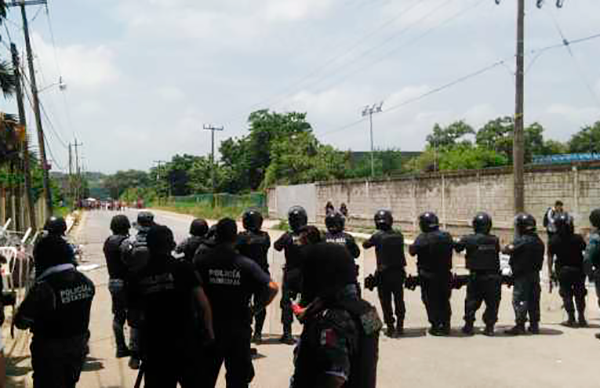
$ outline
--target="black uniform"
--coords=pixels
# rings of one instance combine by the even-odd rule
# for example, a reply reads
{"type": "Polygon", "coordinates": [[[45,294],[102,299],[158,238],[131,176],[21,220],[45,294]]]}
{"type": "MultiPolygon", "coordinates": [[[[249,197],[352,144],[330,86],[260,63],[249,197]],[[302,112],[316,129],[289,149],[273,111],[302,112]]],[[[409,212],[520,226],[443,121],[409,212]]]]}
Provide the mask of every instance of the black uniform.
{"type": "Polygon", "coordinates": [[[552,257],[556,256],[555,266],[555,270],[558,276],[560,288],[560,294],[563,300],[564,307],[570,317],[574,315],[576,306],[580,317],[584,316],[585,308],[586,304],[585,300],[587,293],[585,282],[585,273],[583,267],[583,252],[586,248],[586,244],[582,236],[578,234],[563,235],[557,232],[549,241],[549,251],[552,257]]]}
{"type": "Polygon", "coordinates": [[[175,388],[178,382],[183,388],[200,386],[202,363],[200,357],[202,326],[199,322],[199,315],[194,298],[193,290],[201,286],[201,280],[192,264],[182,259],[175,259],[169,255],[152,256],[147,267],[141,271],[134,286],[141,297],[141,307],[143,314],[141,345],[142,359],[144,360],[145,388],[175,388]]]}
{"type": "MultiPolygon", "coordinates": [[[[247,231],[239,233],[236,247],[240,253],[242,255],[254,261],[264,271],[270,276],[268,260],[268,251],[270,248],[271,242],[269,234],[263,231],[254,232],[252,231],[247,231]]],[[[266,309],[263,310],[255,315],[255,328],[254,332],[260,335],[266,318],[266,309]]]]}
{"type": "Polygon", "coordinates": [[[41,273],[19,308],[14,321],[18,329],[30,329],[33,335],[30,347],[32,360],[34,388],[76,387],[88,349],[90,309],[95,292],[94,283],[76,269],[70,263],[51,266],[41,273]]]}
{"type": "Polygon", "coordinates": [[[487,326],[494,326],[498,319],[498,311],[500,306],[502,278],[500,271],[500,245],[499,240],[496,236],[482,233],[477,233],[462,237],[455,247],[456,251],[459,252],[466,250],[466,267],[470,272],[470,277],[467,286],[467,293],[465,303],[465,314],[464,319],[467,325],[471,326],[475,320],[476,313],[484,300],[487,307],[482,318],[487,326]]]}
{"type": "Polygon", "coordinates": [[[127,318],[127,296],[126,289],[127,269],[121,258],[121,246],[123,242],[129,236],[116,234],[107,238],[103,248],[109,276],[109,282],[108,286],[112,301],[113,323],[113,331],[118,352],[127,353],[128,349],[125,338],[123,327],[127,318]]]}
{"type": "Polygon", "coordinates": [[[417,255],[417,266],[421,282],[422,299],[427,311],[429,321],[433,329],[442,329],[449,330],[451,314],[450,298],[451,294],[451,277],[453,246],[453,241],[451,235],[445,231],[435,230],[434,231],[426,232],[420,234],[409,248],[409,253],[413,256],[417,255]]]}
{"type": "Polygon", "coordinates": [[[296,298],[302,287],[302,278],[301,269],[303,258],[303,252],[299,234],[292,232],[285,232],[274,244],[275,250],[279,251],[284,250],[285,258],[285,265],[283,271],[283,277],[281,301],[282,317],[282,322],[284,326],[284,331],[288,330],[291,335],[291,326],[293,322],[292,301],[296,298]]]}
{"type": "Polygon", "coordinates": [[[324,237],[325,242],[339,244],[345,246],[348,250],[351,256],[355,259],[360,256],[360,249],[355,240],[353,236],[345,232],[341,231],[335,233],[327,232],[324,237]]]}
{"type": "Polygon", "coordinates": [[[254,377],[254,370],[252,365],[250,349],[251,331],[251,312],[249,306],[252,296],[264,294],[270,282],[270,276],[253,261],[239,254],[232,248],[225,245],[218,245],[207,254],[199,259],[196,264],[201,277],[205,284],[204,288],[212,307],[216,346],[213,354],[207,359],[207,379],[203,387],[214,387],[221,367],[224,361],[227,370],[226,377],[228,387],[247,387],[254,377]]]}
{"type": "Polygon", "coordinates": [[[402,327],[406,311],[404,299],[404,282],[406,278],[406,260],[404,250],[404,238],[401,232],[391,229],[389,230],[381,230],[372,235],[368,240],[363,243],[363,247],[367,249],[374,246],[376,250],[377,270],[380,281],[378,288],[378,294],[385,322],[388,328],[393,328],[397,321],[398,327],[402,327]],[[394,301],[396,320],[394,318],[394,310],[392,307],[392,297],[394,301]]]}
{"type": "Polygon", "coordinates": [[[201,245],[206,241],[205,237],[201,236],[190,236],[183,241],[175,248],[175,252],[180,254],[184,254],[184,259],[190,263],[192,263],[196,252],[201,245]]]}
{"type": "Polygon", "coordinates": [[[506,252],[511,255],[509,263],[511,267],[514,279],[513,296],[513,307],[515,311],[517,325],[524,325],[527,321],[528,316],[531,325],[538,326],[540,319],[540,297],[541,293],[540,280],[540,274],[543,264],[545,247],[543,242],[535,232],[522,234],[515,239],[513,243],[506,252]]]}
{"type": "Polygon", "coordinates": [[[315,305],[321,303],[321,307],[312,307],[308,309],[305,318],[303,332],[295,350],[294,371],[291,384],[291,388],[315,388],[329,374],[346,380],[344,387],[361,388],[374,388],[376,384],[379,332],[382,325],[375,308],[365,301],[358,298],[355,282],[354,270],[347,251],[334,244],[320,243],[307,247],[306,265],[302,268],[305,280],[304,292],[315,296],[315,305]]]}

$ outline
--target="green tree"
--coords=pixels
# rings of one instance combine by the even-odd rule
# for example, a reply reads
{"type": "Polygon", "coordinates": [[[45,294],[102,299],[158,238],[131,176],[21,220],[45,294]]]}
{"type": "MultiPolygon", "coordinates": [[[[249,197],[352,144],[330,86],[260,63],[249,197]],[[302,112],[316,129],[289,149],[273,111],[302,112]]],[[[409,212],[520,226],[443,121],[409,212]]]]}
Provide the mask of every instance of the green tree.
{"type": "Polygon", "coordinates": [[[311,126],[306,120],[306,113],[291,112],[283,114],[266,110],[260,110],[250,114],[249,119],[249,134],[247,139],[246,160],[248,170],[247,171],[250,189],[255,190],[262,185],[265,178],[265,174],[271,163],[273,145],[282,139],[290,138],[294,135],[307,134],[313,133],[311,126]]]}
{"type": "Polygon", "coordinates": [[[429,145],[434,148],[444,148],[451,147],[457,144],[459,140],[463,139],[462,142],[469,142],[463,138],[470,134],[475,134],[475,130],[464,121],[457,121],[445,127],[441,127],[439,124],[435,124],[432,132],[426,139],[429,145]]]}
{"type": "MultiPolygon", "coordinates": [[[[509,162],[512,163],[514,120],[510,115],[492,120],[485,124],[482,128],[477,131],[476,138],[476,144],[481,147],[493,150],[498,153],[504,155],[509,162]]],[[[542,125],[538,123],[534,123],[524,128],[525,158],[526,163],[531,162],[533,155],[544,155],[546,151],[543,135],[544,129],[542,125]]]]}
{"type": "Polygon", "coordinates": [[[109,190],[111,198],[116,199],[120,198],[124,191],[131,188],[136,188],[149,187],[151,183],[149,174],[143,171],[135,170],[129,170],[125,171],[121,171],[109,176],[104,180],[103,185],[105,189],[109,190]]]}
{"type": "Polygon", "coordinates": [[[580,131],[573,135],[568,143],[568,148],[570,153],[600,153],[600,121],[598,121],[590,126],[585,126],[580,131]]]}
{"type": "Polygon", "coordinates": [[[440,170],[456,170],[479,169],[506,165],[508,162],[507,158],[493,150],[477,146],[458,146],[441,154],[439,162],[439,166],[440,170]]]}
{"type": "Polygon", "coordinates": [[[263,188],[276,184],[295,184],[344,178],[345,160],[344,154],[327,145],[323,145],[309,132],[299,132],[289,137],[283,137],[274,142],[271,147],[271,161],[267,170],[263,188]]]}

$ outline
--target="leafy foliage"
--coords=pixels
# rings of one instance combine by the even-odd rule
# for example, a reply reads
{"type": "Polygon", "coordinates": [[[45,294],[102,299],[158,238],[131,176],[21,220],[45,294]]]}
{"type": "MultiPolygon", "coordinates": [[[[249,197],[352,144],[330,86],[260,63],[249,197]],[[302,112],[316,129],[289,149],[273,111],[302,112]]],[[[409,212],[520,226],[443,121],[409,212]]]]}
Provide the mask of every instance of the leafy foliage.
{"type": "MultiPolygon", "coordinates": [[[[459,121],[452,123],[446,127],[442,127],[438,124],[435,123],[432,134],[428,135],[426,139],[429,146],[435,148],[444,148],[456,146],[458,140],[463,139],[466,135],[475,134],[475,130],[469,125],[463,121],[459,121]]],[[[468,142],[467,140],[463,140],[463,142],[468,142]]]]}
{"type": "Polygon", "coordinates": [[[588,126],[583,127],[580,131],[573,135],[568,144],[568,148],[570,153],[600,153],[600,121],[597,121],[594,125],[588,126]]]}

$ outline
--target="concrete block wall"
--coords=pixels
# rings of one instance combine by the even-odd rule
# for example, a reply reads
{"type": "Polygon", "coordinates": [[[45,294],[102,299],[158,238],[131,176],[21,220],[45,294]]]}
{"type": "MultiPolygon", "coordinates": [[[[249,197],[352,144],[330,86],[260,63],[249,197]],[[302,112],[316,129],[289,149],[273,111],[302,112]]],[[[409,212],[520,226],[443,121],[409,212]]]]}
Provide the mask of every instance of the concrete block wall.
{"type": "MultiPolygon", "coordinates": [[[[316,213],[318,222],[325,217],[325,204],[331,200],[337,209],[342,202],[347,204],[350,214],[349,225],[372,227],[372,215],[380,208],[391,209],[398,226],[408,231],[415,230],[417,216],[424,211],[435,211],[443,226],[457,234],[469,231],[472,218],[479,211],[487,211],[493,218],[496,232],[510,237],[514,217],[512,168],[427,174],[377,180],[354,180],[316,183],[316,213]]],[[[525,210],[534,215],[541,226],[544,213],[558,198],[564,202],[566,210],[575,217],[578,229],[589,229],[588,216],[591,210],[600,206],[600,162],[568,165],[527,167],[525,176],[525,210]]]]}

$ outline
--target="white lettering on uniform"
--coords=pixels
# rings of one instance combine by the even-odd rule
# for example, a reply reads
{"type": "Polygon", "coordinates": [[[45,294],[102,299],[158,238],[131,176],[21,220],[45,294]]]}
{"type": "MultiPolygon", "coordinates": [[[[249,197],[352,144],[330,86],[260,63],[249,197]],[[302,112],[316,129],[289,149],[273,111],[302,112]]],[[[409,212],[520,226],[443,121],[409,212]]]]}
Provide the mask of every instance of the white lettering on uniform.
{"type": "Polygon", "coordinates": [[[241,286],[241,275],[240,271],[235,269],[231,270],[215,269],[209,269],[209,283],[214,284],[232,286],[241,286]]]}
{"type": "Polygon", "coordinates": [[[60,295],[62,304],[67,304],[87,299],[92,299],[94,291],[90,285],[85,284],[77,287],[63,290],[60,291],[60,295]]]}

